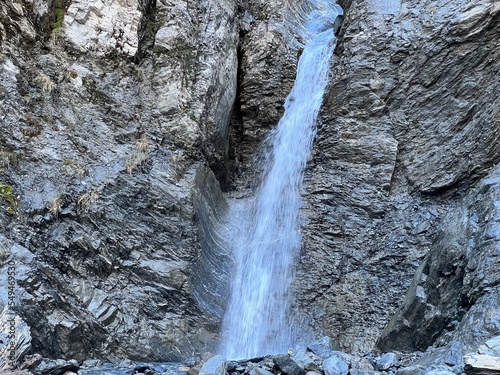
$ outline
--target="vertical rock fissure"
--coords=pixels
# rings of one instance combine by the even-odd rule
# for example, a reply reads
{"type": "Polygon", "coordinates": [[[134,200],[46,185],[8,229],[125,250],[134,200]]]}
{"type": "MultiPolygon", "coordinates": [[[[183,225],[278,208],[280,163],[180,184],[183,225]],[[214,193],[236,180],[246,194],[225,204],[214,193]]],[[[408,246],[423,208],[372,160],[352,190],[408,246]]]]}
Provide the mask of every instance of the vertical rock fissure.
{"type": "Polygon", "coordinates": [[[160,26],[156,19],[156,0],[145,0],[140,2],[140,5],[142,16],[138,34],[139,40],[138,49],[134,57],[134,62],[138,63],[151,54],[154,46],[155,39],[155,35],[160,26]]]}
{"type": "Polygon", "coordinates": [[[288,311],[291,301],[290,284],[293,277],[294,260],[300,248],[301,238],[298,221],[298,213],[301,205],[300,190],[304,168],[308,158],[315,132],[315,124],[328,78],[329,63],[335,44],[333,25],[337,17],[342,11],[338,5],[321,0],[311,1],[314,8],[299,33],[306,44],[299,61],[295,83],[285,102],[285,112],[278,125],[269,135],[259,159],[263,161],[263,177],[254,197],[232,202],[227,219],[231,235],[230,242],[235,258],[235,270],[232,276],[231,297],[223,322],[221,350],[227,358],[246,358],[266,354],[284,352],[292,346],[292,331],[288,311]]]}

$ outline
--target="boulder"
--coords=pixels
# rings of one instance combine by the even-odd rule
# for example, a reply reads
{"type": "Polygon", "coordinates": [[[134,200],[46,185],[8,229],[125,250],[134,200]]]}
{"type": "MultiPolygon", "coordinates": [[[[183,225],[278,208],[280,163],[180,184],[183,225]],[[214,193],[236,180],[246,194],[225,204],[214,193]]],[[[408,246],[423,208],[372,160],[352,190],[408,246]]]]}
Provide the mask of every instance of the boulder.
{"type": "Polygon", "coordinates": [[[305,371],[288,355],[279,355],[273,357],[273,359],[277,369],[285,375],[304,375],[305,371]]]}
{"type": "Polygon", "coordinates": [[[386,371],[390,369],[392,367],[396,366],[398,359],[398,357],[396,353],[386,353],[376,360],[376,369],[380,371],[386,371]]]}
{"type": "Polygon", "coordinates": [[[321,339],[309,344],[308,349],[309,350],[321,358],[325,359],[331,356],[333,352],[332,342],[330,337],[325,336],[321,339]]]}
{"type": "Polygon", "coordinates": [[[321,363],[321,358],[313,353],[303,350],[298,349],[291,352],[291,357],[300,367],[306,371],[313,371],[320,372],[319,363],[321,363]]]}
{"type": "Polygon", "coordinates": [[[199,375],[226,375],[226,360],[222,357],[223,356],[217,355],[206,361],[201,368],[199,372],[199,375]]]}
{"type": "Polygon", "coordinates": [[[36,368],[34,372],[35,375],[63,375],[69,371],[78,373],[79,367],[77,360],[71,360],[69,361],[61,359],[56,360],[44,359],[36,368]]]}
{"type": "Polygon", "coordinates": [[[339,352],[333,352],[331,356],[326,359],[322,361],[322,367],[325,375],[347,375],[349,368],[349,358],[346,354],[339,352]]]}
{"type": "Polygon", "coordinates": [[[268,370],[259,367],[255,367],[250,370],[249,375],[273,375],[273,373],[268,370]]]}
{"type": "Polygon", "coordinates": [[[495,357],[486,355],[476,354],[471,354],[464,357],[465,364],[464,369],[466,374],[500,374],[500,357],[495,357]]]}

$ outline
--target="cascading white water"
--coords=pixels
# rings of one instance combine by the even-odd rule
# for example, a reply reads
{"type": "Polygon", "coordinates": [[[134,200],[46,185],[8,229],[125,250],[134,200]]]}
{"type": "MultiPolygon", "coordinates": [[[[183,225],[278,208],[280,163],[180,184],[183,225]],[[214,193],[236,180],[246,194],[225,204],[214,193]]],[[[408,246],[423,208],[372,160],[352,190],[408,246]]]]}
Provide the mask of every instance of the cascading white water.
{"type": "Polygon", "coordinates": [[[245,201],[233,202],[228,219],[233,235],[231,243],[234,252],[235,268],[232,278],[231,297],[224,317],[220,352],[229,359],[249,358],[267,354],[285,353],[293,344],[288,310],[291,302],[289,287],[293,278],[293,265],[301,244],[301,238],[298,217],[301,204],[300,193],[304,168],[310,153],[315,131],[315,123],[327,82],[330,59],[335,45],[335,38],[332,27],[335,20],[343,11],[337,4],[323,0],[316,0],[311,2],[314,9],[310,14],[301,33],[306,42],[298,64],[296,81],[285,103],[285,112],[274,131],[269,135],[268,146],[263,155],[264,167],[263,178],[254,198],[245,201]]]}

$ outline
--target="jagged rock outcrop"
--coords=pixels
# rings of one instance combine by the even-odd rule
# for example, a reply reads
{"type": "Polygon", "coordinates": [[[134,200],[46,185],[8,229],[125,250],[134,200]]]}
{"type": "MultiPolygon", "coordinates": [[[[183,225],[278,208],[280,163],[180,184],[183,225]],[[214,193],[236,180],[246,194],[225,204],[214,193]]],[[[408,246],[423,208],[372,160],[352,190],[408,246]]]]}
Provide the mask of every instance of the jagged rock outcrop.
{"type": "MultiPolygon", "coordinates": [[[[266,134],[275,126],[284,112],[284,102],[294,83],[299,55],[303,47],[300,38],[299,28],[310,9],[308,1],[298,0],[274,3],[263,1],[253,1],[244,4],[241,31],[240,61],[239,72],[239,93],[235,108],[235,112],[232,135],[234,159],[231,166],[231,172],[251,186],[255,186],[255,180],[258,176],[247,172],[247,168],[258,167],[251,161],[256,154],[256,150],[264,139],[266,134]]],[[[243,181],[239,180],[231,184],[241,187],[243,181]]]]}
{"type": "MultiPolygon", "coordinates": [[[[32,350],[45,356],[83,359],[93,357],[114,360],[127,357],[138,359],[161,360],[187,358],[213,344],[217,329],[199,308],[193,295],[191,266],[199,254],[198,225],[191,192],[196,183],[197,170],[205,164],[215,166],[223,162],[227,151],[229,122],[236,93],[238,29],[237,7],[234,1],[169,2],[93,1],[2,2],[0,37],[0,129],[0,181],[2,188],[0,219],[3,246],[1,275],[6,272],[5,259],[16,262],[16,291],[17,313],[30,326],[32,350]]],[[[6,304],[6,285],[2,284],[1,305],[6,304]]]]}
{"type": "MultiPolygon", "coordinates": [[[[349,2],[332,70],[332,82],[325,100],[312,162],[306,176],[304,241],[296,286],[299,309],[307,314],[297,318],[333,337],[341,348],[360,351],[370,350],[402,298],[412,276],[440,230],[446,232],[453,222],[442,215],[500,160],[500,105],[498,97],[498,45],[500,8],[496,2],[488,0],[471,2],[399,1],[355,1],[349,2]]],[[[411,349],[424,349],[439,336],[439,328],[429,323],[424,342],[411,349]]],[[[403,349],[395,342],[388,338],[384,349],[403,349]]],[[[448,294],[458,299],[459,291],[450,286],[448,294]]],[[[426,310],[431,319],[440,319],[438,312],[426,310]]],[[[461,301],[457,304],[446,314],[457,314],[461,301]]],[[[425,323],[416,319],[413,328],[425,323]]],[[[474,244],[475,251],[482,253],[479,244],[474,244]]],[[[454,258],[451,252],[443,260],[454,258]]],[[[439,239],[431,247],[439,247],[439,239]]],[[[411,328],[403,327],[410,335],[411,328]]]]}
{"type": "MultiPolygon", "coordinates": [[[[221,187],[236,196],[248,194],[255,183],[252,161],[259,143],[283,113],[283,102],[294,81],[301,39],[296,26],[309,9],[305,0],[270,3],[263,1],[202,0],[197,2],[133,0],[45,1],[9,0],[0,2],[0,275],[5,275],[6,259],[16,262],[18,317],[25,338],[31,337],[32,350],[48,357],[153,360],[176,360],[214,347],[225,300],[228,255],[224,247],[223,215],[227,208],[221,187]]],[[[500,8],[496,0],[457,1],[419,0],[344,0],[345,18],[331,72],[332,79],[320,118],[315,149],[305,175],[303,245],[295,282],[296,320],[303,328],[301,335],[332,335],[335,349],[361,352],[371,350],[396,311],[379,344],[386,349],[422,349],[433,344],[446,346],[447,353],[486,341],[497,327],[497,316],[484,314],[486,308],[498,311],[495,222],[498,166],[487,180],[485,176],[500,162],[499,41],[500,8]],[[415,312],[409,320],[404,315],[410,308],[415,312]]],[[[1,285],[0,312],[7,301],[1,285]]]]}
{"type": "Polygon", "coordinates": [[[500,255],[498,251],[500,244],[500,168],[498,165],[459,206],[447,214],[444,220],[446,224],[438,235],[425,260],[419,268],[403,304],[382,333],[377,346],[382,349],[395,348],[408,351],[417,350],[424,350],[441,337],[441,341],[447,344],[450,340],[462,343],[461,350],[464,354],[497,334],[500,326],[500,297],[498,289],[500,282],[500,273],[498,267],[500,263],[500,255]]]}

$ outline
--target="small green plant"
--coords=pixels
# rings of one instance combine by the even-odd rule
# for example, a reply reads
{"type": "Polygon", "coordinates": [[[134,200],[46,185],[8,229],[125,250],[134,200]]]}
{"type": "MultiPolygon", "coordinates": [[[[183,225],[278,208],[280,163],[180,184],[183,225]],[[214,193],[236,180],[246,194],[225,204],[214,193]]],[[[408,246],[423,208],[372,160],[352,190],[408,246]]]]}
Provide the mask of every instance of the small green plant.
{"type": "Polygon", "coordinates": [[[59,32],[62,28],[62,22],[64,17],[65,11],[65,9],[63,8],[56,8],[54,13],[55,15],[55,21],[50,24],[51,30],[54,32],[59,32]]]}
{"type": "Polygon", "coordinates": [[[16,213],[17,209],[17,200],[15,196],[14,197],[13,189],[10,185],[0,182],[0,196],[1,200],[3,200],[5,205],[2,205],[2,206],[8,214],[14,215],[16,213]]]}

